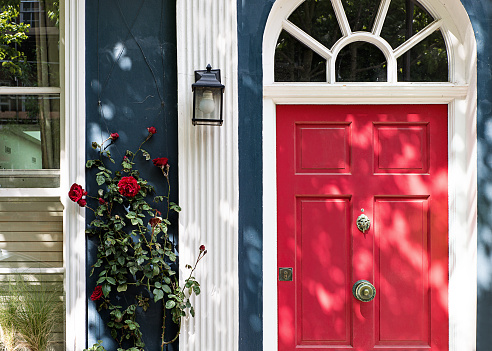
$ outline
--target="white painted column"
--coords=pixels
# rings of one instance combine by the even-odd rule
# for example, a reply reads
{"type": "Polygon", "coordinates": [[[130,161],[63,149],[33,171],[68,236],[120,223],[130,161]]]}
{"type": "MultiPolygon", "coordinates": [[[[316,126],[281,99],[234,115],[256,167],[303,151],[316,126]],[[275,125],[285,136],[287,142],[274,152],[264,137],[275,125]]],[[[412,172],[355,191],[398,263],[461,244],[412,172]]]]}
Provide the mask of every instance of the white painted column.
{"type": "Polygon", "coordinates": [[[196,316],[184,318],[180,338],[180,351],[233,351],[238,349],[238,191],[237,73],[237,55],[236,0],[182,0],[177,2],[177,48],[178,70],[179,204],[182,208],[179,224],[180,277],[181,281],[190,274],[185,265],[194,263],[201,244],[205,245],[208,252],[204,259],[200,262],[194,275],[201,284],[201,293],[194,301],[196,316]],[[191,122],[192,114],[192,95],[191,86],[194,81],[194,70],[204,70],[208,63],[221,70],[222,82],[225,86],[224,105],[224,126],[193,126],[191,122]]]}

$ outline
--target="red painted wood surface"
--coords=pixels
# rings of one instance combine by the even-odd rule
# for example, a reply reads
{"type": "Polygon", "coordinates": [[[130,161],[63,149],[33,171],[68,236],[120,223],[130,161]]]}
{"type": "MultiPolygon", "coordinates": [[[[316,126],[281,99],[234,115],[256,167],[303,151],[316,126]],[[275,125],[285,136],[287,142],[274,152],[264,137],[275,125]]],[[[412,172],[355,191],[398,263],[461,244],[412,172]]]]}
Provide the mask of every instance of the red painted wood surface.
{"type": "Polygon", "coordinates": [[[293,281],[278,281],[278,317],[279,351],[304,350],[359,350],[448,351],[448,294],[447,105],[401,105],[335,106],[277,105],[277,162],[278,268],[293,267],[293,281]],[[370,302],[360,302],[352,296],[352,284],[361,279],[369,280],[377,288],[376,298],[370,302]],[[364,234],[356,228],[356,218],[364,212],[371,220],[371,228],[364,234]]]}

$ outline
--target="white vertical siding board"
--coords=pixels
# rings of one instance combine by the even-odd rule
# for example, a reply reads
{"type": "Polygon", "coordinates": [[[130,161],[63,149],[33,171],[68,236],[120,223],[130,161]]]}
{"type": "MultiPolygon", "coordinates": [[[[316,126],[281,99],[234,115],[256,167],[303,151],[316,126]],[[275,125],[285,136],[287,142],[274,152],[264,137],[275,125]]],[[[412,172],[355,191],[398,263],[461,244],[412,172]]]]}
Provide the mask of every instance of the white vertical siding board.
{"type": "Polygon", "coordinates": [[[179,169],[179,184],[180,204],[184,211],[180,215],[180,263],[181,279],[187,278],[189,272],[183,265],[194,263],[200,244],[206,245],[209,254],[200,262],[194,275],[201,282],[202,292],[193,302],[196,308],[196,317],[184,319],[180,349],[190,351],[238,350],[238,327],[237,240],[238,166],[236,113],[237,109],[237,67],[236,2],[232,0],[185,0],[177,3],[178,63],[179,169]],[[226,88],[224,99],[224,123],[223,127],[191,126],[192,104],[191,85],[194,81],[194,70],[205,68],[209,62],[213,68],[221,68],[222,81],[226,88]]]}

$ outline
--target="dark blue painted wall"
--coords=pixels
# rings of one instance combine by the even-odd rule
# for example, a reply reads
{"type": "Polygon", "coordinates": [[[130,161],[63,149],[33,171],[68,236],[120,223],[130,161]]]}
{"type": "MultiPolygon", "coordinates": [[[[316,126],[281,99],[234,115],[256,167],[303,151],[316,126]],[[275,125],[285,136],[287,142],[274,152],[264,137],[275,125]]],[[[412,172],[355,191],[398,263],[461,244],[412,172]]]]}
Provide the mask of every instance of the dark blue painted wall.
{"type": "Polygon", "coordinates": [[[491,349],[492,341],[492,217],[492,66],[492,48],[491,44],[492,36],[492,2],[488,0],[461,0],[467,11],[473,26],[477,43],[478,77],[477,129],[478,137],[478,279],[477,286],[478,290],[477,333],[477,351],[487,351],[491,349]]]}
{"type": "MultiPolygon", "coordinates": [[[[114,132],[118,132],[120,137],[116,143],[109,147],[118,164],[127,149],[135,151],[148,134],[147,127],[154,126],[158,131],[144,147],[153,157],[168,157],[171,168],[172,201],[177,202],[178,195],[177,138],[177,101],[175,0],[119,0],[86,1],[86,58],[87,158],[95,158],[94,152],[90,145],[92,141],[100,142],[114,132]]],[[[94,303],[88,298],[88,345],[92,346],[97,340],[103,339],[107,350],[117,350],[104,321],[104,313],[99,314],[94,303]]],[[[160,350],[160,342],[162,314],[162,306],[147,312],[137,321],[141,324],[146,345],[145,350],[160,350]]],[[[154,184],[158,194],[165,194],[167,187],[160,171],[142,160],[137,166],[145,178],[154,184]]],[[[87,258],[89,267],[96,253],[94,242],[88,240],[87,258]]],[[[86,187],[91,194],[98,190],[93,175],[88,174],[86,187]]],[[[87,296],[90,296],[94,288],[96,279],[89,278],[87,284],[87,296]]],[[[92,220],[91,211],[87,211],[88,223],[92,220]]],[[[168,347],[168,351],[178,349],[176,344],[168,347]]],[[[168,326],[169,333],[168,337],[172,338],[172,326],[168,326]]],[[[175,217],[172,222],[177,222],[175,217]]]]}
{"type": "MultiPolygon", "coordinates": [[[[273,0],[240,0],[238,4],[239,105],[239,260],[241,264],[239,270],[239,302],[240,336],[239,345],[241,351],[254,351],[262,349],[262,264],[261,260],[263,237],[266,233],[262,233],[262,148],[262,63],[261,48],[264,28],[273,0]]],[[[461,0],[468,12],[475,31],[478,49],[478,173],[478,243],[479,247],[478,264],[478,329],[477,342],[479,351],[487,351],[491,349],[492,341],[492,256],[492,69],[492,2],[488,0],[461,0]]]]}
{"type": "Polygon", "coordinates": [[[262,221],[262,60],[261,54],[263,33],[266,21],[274,0],[243,0],[238,2],[238,94],[239,122],[238,126],[239,156],[239,285],[239,351],[251,351],[262,350],[262,299],[262,256],[263,244],[262,221]]]}

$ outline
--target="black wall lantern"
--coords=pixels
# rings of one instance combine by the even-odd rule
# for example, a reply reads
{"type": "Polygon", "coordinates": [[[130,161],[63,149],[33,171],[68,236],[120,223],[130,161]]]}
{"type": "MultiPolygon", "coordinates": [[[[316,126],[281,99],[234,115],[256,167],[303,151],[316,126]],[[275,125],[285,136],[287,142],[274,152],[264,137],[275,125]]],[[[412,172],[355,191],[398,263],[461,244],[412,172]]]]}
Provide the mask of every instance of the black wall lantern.
{"type": "Polygon", "coordinates": [[[193,96],[193,116],[192,121],[193,125],[216,125],[221,126],[223,123],[223,95],[225,86],[221,84],[220,71],[219,69],[213,69],[209,63],[206,70],[195,71],[195,82],[192,86],[193,96]]]}

